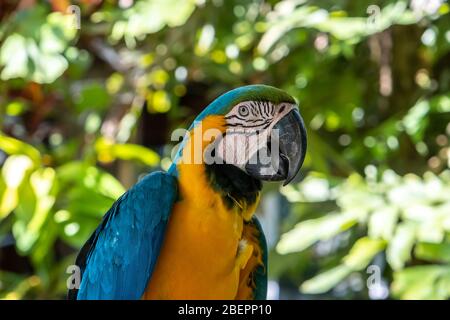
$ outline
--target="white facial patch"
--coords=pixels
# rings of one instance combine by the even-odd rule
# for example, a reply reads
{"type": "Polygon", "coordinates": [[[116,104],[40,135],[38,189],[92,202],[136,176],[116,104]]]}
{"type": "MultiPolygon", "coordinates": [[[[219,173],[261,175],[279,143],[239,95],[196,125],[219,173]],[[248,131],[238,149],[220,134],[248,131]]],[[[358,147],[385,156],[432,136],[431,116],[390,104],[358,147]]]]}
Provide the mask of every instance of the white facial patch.
{"type": "Polygon", "coordinates": [[[256,161],[258,152],[259,160],[270,162],[270,155],[267,151],[267,145],[271,135],[273,126],[288,113],[296,107],[296,104],[286,103],[281,103],[277,105],[267,101],[246,101],[238,104],[225,116],[227,124],[227,130],[221,139],[215,143],[216,156],[224,160],[225,163],[233,165],[245,171],[245,165],[251,161],[256,161]],[[264,159],[264,151],[266,154],[266,159],[264,159]]]}

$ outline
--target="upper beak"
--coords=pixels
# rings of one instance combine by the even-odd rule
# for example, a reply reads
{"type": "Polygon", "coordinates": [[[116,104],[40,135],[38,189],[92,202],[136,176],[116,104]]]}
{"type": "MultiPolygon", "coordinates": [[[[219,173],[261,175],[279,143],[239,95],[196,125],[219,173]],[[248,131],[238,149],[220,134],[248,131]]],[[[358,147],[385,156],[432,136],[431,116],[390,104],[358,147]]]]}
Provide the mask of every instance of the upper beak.
{"type": "MultiPolygon", "coordinates": [[[[285,180],[283,185],[286,185],[293,180],[300,169],[303,163],[306,153],[307,142],[305,125],[299,113],[298,109],[293,109],[283,117],[273,126],[269,140],[266,148],[270,154],[271,162],[264,166],[259,160],[247,163],[245,167],[245,171],[256,178],[264,180],[275,181],[285,180]]],[[[258,160],[260,159],[255,155],[258,160]]]]}
{"type": "Polygon", "coordinates": [[[306,153],[307,144],[306,129],[302,117],[297,109],[293,109],[281,119],[276,124],[273,128],[278,130],[279,138],[280,169],[285,175],[285,180],[283,184],[285,186],[293,180],[302,166],[306,153]]]}

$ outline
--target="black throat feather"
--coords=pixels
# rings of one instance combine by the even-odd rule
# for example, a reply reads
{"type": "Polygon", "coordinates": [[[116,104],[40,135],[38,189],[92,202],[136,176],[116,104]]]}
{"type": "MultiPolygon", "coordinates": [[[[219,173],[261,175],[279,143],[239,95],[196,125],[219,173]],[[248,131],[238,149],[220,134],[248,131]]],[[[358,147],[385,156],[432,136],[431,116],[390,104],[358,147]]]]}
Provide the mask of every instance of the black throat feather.
{"type": "Polygon", "coordinates": [[[234,199],[240,203],[244,203],[249,206],[257,201],[258,195],[262,187],[261,181],[252,177],[233,165],[227,164],[213,164],[209,165],[205,165],[208,178],[211,186],[215,191],[220,193],[226,206],[229,208],[236,206],[234,199]]]}

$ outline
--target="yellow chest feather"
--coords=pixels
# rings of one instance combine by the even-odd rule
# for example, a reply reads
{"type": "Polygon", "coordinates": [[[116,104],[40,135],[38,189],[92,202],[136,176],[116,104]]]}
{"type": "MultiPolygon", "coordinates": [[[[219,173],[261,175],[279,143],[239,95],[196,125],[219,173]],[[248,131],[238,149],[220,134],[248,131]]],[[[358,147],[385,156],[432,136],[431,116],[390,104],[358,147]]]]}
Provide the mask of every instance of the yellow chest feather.
{"type": "Polygon", "coordinates": [[[253,252],[253,245],[243,240],[244,220],[249,220],[255,209],[256,203],[249,207],[237,207],[230,209],[226,207],[220,195],[209,186],[203,164],[179,165],[179,184],[180,200],[175,204],[169,220],[161,251],[143,299],[235,299],[238,295],[240,273],[245,267],[253,252]]]}

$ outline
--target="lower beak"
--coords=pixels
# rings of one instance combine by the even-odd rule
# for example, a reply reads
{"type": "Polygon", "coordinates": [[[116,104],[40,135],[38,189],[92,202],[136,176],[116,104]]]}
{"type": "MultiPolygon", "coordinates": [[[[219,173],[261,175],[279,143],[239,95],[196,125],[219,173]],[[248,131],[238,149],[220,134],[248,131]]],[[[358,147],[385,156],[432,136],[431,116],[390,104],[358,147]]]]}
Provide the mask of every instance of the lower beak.
{"type": "Polygon", "coordinates": [[[283,185],[286,185],[294,179],[302,165],[306,154],[307,142],[305,125],[297,109],[293,109],[276,123],[272,130],[269,140],[267,148],[270,153],[271,163],[269,164],[271,170],[263,172],[261,163],[247,164],[245,168],[247,173],[262,180],[275,181],[284,181],[283,185]]]}

